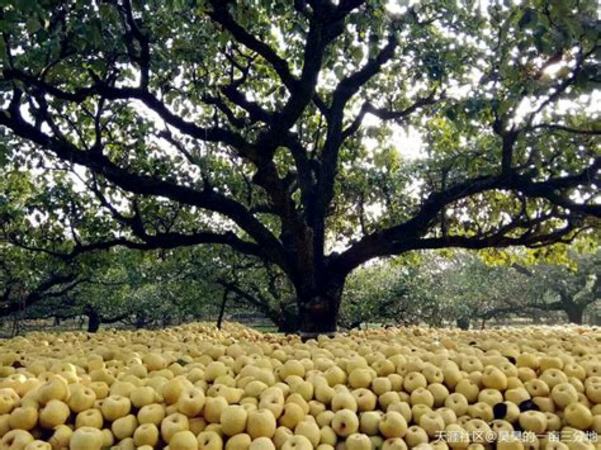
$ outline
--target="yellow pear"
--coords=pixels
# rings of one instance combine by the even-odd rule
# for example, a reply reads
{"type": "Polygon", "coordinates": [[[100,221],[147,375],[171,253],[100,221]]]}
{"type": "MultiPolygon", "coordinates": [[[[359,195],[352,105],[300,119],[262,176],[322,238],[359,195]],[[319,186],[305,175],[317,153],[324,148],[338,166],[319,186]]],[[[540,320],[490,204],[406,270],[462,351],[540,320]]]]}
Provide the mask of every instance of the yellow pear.
{"type": "Polygon", "coordinates": [[[131,402],[128,397],[123,396],[119,395],[111,395],[106,398],[103,401],[100,408],[103,415],[105,419],[109,421],[113,421],[121,417],[125,416],[130,413],[131,407],[131,402]]]}
{"type": "Polygon", "coordinates": [[[349,409],[342,409],[337,411],[333,417],[331,422],[331,426],[338,436],[345,437],[358,431],[359,425],[359,420],[355,412],[349,409]]]}
{"type": "Polygon", "coordinates": [[[359,433],[353,433],[347,437],[345,442],[346,446],[346,450],[372,450],[372,442],[369,437],[365,434],[359,433]]]}
{"type": "Polygon", "coordinates": [[[242,433],[231,436],[228,440],[225,445],[225,450],[248,450],[252,441],[251,437],[246,433],[242,433]]]}
{"type": "Polygon", "coordinates": [[[132,437],[138,425],[138,423],[135,415],[129,413],[129,415],[116,419],[111,425],[111,429],[113,434],[116,439],[121,440],[126,439],[124,438],[132,437]]]}
{"type": "Polygon", "coordinates": [[[82,386],[74,391],[69,397],[68,402],[69,407],[72,412],[78,413],[85,410],[93,407],[97,397],[95,391],[91,388],[86,386],[82,386]]]}
{"type": "Polygon", "coordinates": [[[197,437],[198,446],[198,450],[223,450],[223,441],[220,435],[215,431],[204,431],[199,433],[197,437]]]}
{"type": "Polygon", "coordinates": [[[157,443],[159,439],[159,431],[157,426],[153,423],[145,423],[138,426],[134,431],[133,436],[134,444],[138,447],[145,445],[150,445],[148,446],[154,447],[157,443]]]}
{"type": "Polygon", "coordinates": [[[16,407],[10,414],[8,421],[10,428],[15,429],[27,430],[31,430],[37,425],[38,419],[38,412],[36,408],[32,407],[16,407]]]}
{"type": "Polygon", "coordinates": [[[204,393],[201,389],[194,387],[185,388],[181,393],[177,403],[177,410],[181,413],[189,417],[195,417],[201,412],[205,404],[205,397],[204,393]]]}
{"type": "Polygon", "coordinates": [[[248,448],[250,449],[248,450],[276,450],[276,448],[274,444],[270,438],[264,437],[260,437],[253,440],[248,448]]]}
{"type": "Polygon", "coordinates": [[[244,432],[247,423],[248,413],[244,407],[237,405],[228,405],[222,410],[220,418],[221,430],[227,436],[232,436],[244,432]]]}
{"type": "Polygon", "coordinates": [[[394,411],[389,411],[384,414],[380,420],[379,425],[379,429],[382,435],[387,438],[403,437],[406,433],[408,428],[407,423],[403,415],[398,412],[394,411]]]}
{"type": "Polygon", "coordinates": [[[70,410],[67,404],[59,400],[53,399],[46,403],[46,404],[39,414],[39,423],[44,428],[51,429],[66,422],[70,415],[70,410]]]}
{"type": "Polygon", "coordinates": [[[196,436],[191,432],[187,430],[183,431],[179,431],[173,434],[173,435],[169,441],[169,450],[198,450],[198,442],[196,436]]]}
{"type": "Polygon", "coordinates": [[[165,417],[165,410],[163,406],[156,403],[143,406],[138,412],[137,417],[139,423],[142,424],[146,423],[150,423],[154,424],[158,426],[162,421],[165,417]]]}
{"type": "Polygon", "coordinates": [[[104,418],[100,410],[93,408],[81,412],[77,414],[75,421],[75,428],[90,427],[100,429],[102,428],[104,422],[104,418]]]}
{"type": "Polygon", "coordinates": [[[99,429],[88,427],[82,427],[74,431],[69,442],[69,450],[100,450],[103,445],[103,434],[99,429]]]}
{"type": "Polygon", "coordinates": [[[253,440],[254,439],[260,437],[266,437],[270,438],[274,435],[276,428],[276,420],[272,412],[266,409],[259,409],[248,413],[247,424],[247,431],[253,440]]]}
{"type": "Polygon", "coordinates": [[[173,413],[163,419],[160,426],[160,433],[163,440],[168,443],[174,434],[180,431],[185,431],[189,430],[189,424],[188,417],[180,413],[173,413]]]}
{"type": "Polygon", "coordinates": [[[0,449],[13,450],[20,450],[25,448],[28,444],[32,443],[35,439],[28,431],[20,429],[15,429],[6,433],[0,440],[0,449]]]}
{"type": "Polygon", "coordinates": [[[281,450],[312,450],[314,448],[309,439],[304,436],[300,435],[293,435],[285,442],[281,448],[281,450]]]}

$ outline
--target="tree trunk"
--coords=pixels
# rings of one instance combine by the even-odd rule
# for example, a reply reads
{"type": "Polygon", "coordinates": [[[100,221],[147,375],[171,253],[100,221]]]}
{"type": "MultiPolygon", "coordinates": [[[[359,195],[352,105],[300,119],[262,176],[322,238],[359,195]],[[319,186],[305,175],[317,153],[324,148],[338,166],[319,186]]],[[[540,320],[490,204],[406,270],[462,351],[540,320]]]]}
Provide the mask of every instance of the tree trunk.
{"type": "Polygon", "coordinates": [[[88,327],[87,331],[91,333],[96,333],[99,329],[101,324],[101,320],[100,316],[96,310],[95,312],[95,310],[91,308],[86,311],[86,315],[88,318],[88,327]]]}
{"type": "Polygon", "coordinates": [[[308,295],[299,295],[298,301],[299,317],[299,330],[302,337],[307,339],[315,337],[321,334],[325,334],[330,335],[335,333],[337,329],[337,322],[343,287],[343,283],[329,284],[328,287],[308,295]]]}
{"type": "Polygon", "coordinates": [[[221,331],[223,319],[225,311],[229,290],[225,289],[223,293],[222,301],[221,304],[218,318],[217,323],[217,328],[221,331]]]}
{"type": "Polygon", "coordinates": [[[11,338],[17,336],[19,333],[19,323],[20,317],[19,319],[20,312],[16,312],[18,313],[15,313],[13,318],[11,334],[10,336],[11,338]]]}
{"type": "Polygon", "coordinates": [[[462,330],[469,330],[470,326],[470,319],[467,317],[461,317],[456,320],[457,327],[461,329],[462,330]]]}
{"type": "Polygon", "coordinates": [[[138,311],[135,316],[134,328],[139,329],[144,328],[147,326],[147,322],[145,313],[141,311],[138,311]]]}
{"type": "Polygon", "coordinates": [[[277,318],[277,322],[276,323],[278,327],[278,331],[284,333],[296,333],[299,329],[299,318],[296,309],[292,311],[283,307],[277,318]]]}
{"type": "Polygon", "coordinates": [[[584,308],[578,305],[574,305],[569,307],[565,308],[565,311],[568,317],[569,322],[572,323],[580,325],[583,323],[584,309],[584,308]]]}

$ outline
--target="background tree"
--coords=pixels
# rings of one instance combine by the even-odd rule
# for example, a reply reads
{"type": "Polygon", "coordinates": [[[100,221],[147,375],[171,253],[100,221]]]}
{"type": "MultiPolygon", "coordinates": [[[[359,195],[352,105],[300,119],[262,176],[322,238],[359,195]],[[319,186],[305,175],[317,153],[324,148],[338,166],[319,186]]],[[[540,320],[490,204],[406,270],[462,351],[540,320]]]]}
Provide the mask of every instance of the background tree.
{"type": "Polygon", "coordinates": [[[586,310],[601,298],[601,252],[591,255],[574,255],[575,268],[560,265],[541,264],[530,267],[515,265],[513,269],[526,277],[523,284],[533,286],[534,290],[538,289],[539,296],[525,306],[546,311],[562,311],[567,317],[568,321],[577,324],[582,324],[586,310]]]}
{"type": "Polygon", "coordinates": [[[296,331],[293,293],[283,275],[263,266],[242,266],[239,256],[210,247],[147,251],[143,252],[116,248],[101,254],[86,254],[67,261],[43,252],[24,249],[15,244],[4,244],[0,249],[0,284],[4,289],[0,302],[0,317],[11,318],[15,334],[19,329],[14,327],[28,320],[53,319],[55,325],[66,319],[80,319],[80,326],[86,324],[88,332],[96,332],[103,325],[118,325],[139,328],[160,327],[192,320],[212,320],[218,316],[234,317],[254,321],[268,319],[282,331],[296,331]],[[220,312],[224,292],[228,301],[220,312]]]}
{"type": "Polygon", "coordinates": [[[74,264],[62,264],[45,254],[29,252],[0,241],[0,321],[11,320],[12,324],[11,334],[18,334],[20,325],[20,320],[27,317],[27,311],[32,305],[54,299],[61,299],[89,279],[86,271],[74,264]]]}
{"type": "Polygon", "coordinates": [[[345,280],[355,268],[372,259],[422,249],[451,247],[478,248],[524,245],[537,246],[572,239],[580,231],[595,225],[601,214],[599,195],[600,170],[598,113],[591,108],[600,71],[596,1],[496,1],[420,2],[408,8],[377,0],[267,0],[251,4],[219,0],[151,1],[142,3],[126,0],[71,2],[10,2],[2,11],[0,114],[4,171],[23,173],[35,169],[31,193],[39,199],[26,216],[38,213],[37,226],[46,231],[31,242],[27,226],[10,235],[22,244],[73,254],[120,245],[144,250],[215,243],[278,267],[295,290],[300,329],[308,333],[334,331],[345,280]],[[423,156],[412,163],[402,153],[407,143],[397,140],[401,127],[422,138],[423,156]]]}
{"type": "Polygon", "coordinates": [[[563,312],[551,318],[556,321],[566,320],[582,325],[586,309],[601,299],[600,281],[601,275],[600,252],[577,254],[570,251],[571,265],[541,261],[527,266],[517,263],[510,265],[487,265],[477,256],[459,253],[449,260],[441,263],[443,267],[423,289],[435,291],[444,317],[455,319],[461,327],[483,326],[487,320],[513,317],[540,320],[541,314],[548,319],[550,313],[563,312]]]}
{"type": "MultiPolygon", "coordinates": [[[[487,320],[506,318],[510,316],[532,316],[531,304],[543,302],[540,298],[545,292],[540,290],[523,275],[506,265],[487,265],[478,256],[460,252],[447,259],[438,261],[439,269],[430,280],[429,289],[436,293],[445,316],[451,323],[465,329],[472,327],[484,327],[487,320]]],[[[532,266],[528,266],[528,270],[532,270],[532,266]]]]}
{"type": "Polygon", "coordinates": [[[439,290],[433,289],[432,277],[436,275],[435,259],[434,255],[423,255],[423,258],[399,258],[361,268],[355,271],[348,279],[344,290],[338,323],[341,327],[349,329],[371,324],[382,325],[400,325],[425,324],[442,326],[444,318],[440,307],[444,302],[444,293],[437,294],[439,290]]]}
{"type": "MultiPolygon", "coordinates": [[[[218,257],[214,259],[215,267],[209,278],[223,291],[224,299],[223,306],[228,305],[227,312],[238,307],[246,308],[248,312],[266,317],[274,323],[280,332],[293,332],[298,330],[299,322],[298,311],[293,289],[284,273],[275,266],[267,264],[263,261],[249,261],[234,252],[225,250],[218,253],[218,257]]],[[[227,311],[224,306],[223,312],[227,311]]]]}

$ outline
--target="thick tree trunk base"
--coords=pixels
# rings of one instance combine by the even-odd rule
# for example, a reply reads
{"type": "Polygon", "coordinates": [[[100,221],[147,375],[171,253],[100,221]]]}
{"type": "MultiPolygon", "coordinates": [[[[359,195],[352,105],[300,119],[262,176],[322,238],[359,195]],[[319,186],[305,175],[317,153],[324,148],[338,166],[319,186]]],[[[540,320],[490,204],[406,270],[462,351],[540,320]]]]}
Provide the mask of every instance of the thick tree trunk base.
{"type": "Polygon", "coordinates": [[[101,320],[98,314],[96,313],[91,313],[89,314],[88,315],[88,327],[87,331],[91,333],[96,333],[99,329],[101,324],[101,320]]]}
{"type": "Polygon", "coordinates": [[[279,332],[289,334],[297,333],[300,325],[298,311],[295,307],[294,310],[284,309],[277,315],[276,319],[271,319],[277,324],[279,332]]]}
{"type": "Polygon", "coordinates": [[[324,336],[328,338],[332,338],[336,336],[337,332],[307,332],[299,331],[299,335],[301,339],[302,342],[306,342],[312,339],[313,339],[317,340],[319,337],[324,336]]]}
{"type": "Polygon", "coordinates": [[[574,308],[572,309],[566,309],[566,313],[568,317],[569,322],[574,324],[581,325],[583,324],[584,310],[585,309],[574,308]]]}
{"type": "Polygon", "coordinates": [[[338,300],[330,297],[315,297],[309,301],[299,303],[300,322],[299,333],[302,337],[309,339],[318,337],[320,335],[333,335],[337,332],[338,300]]]}

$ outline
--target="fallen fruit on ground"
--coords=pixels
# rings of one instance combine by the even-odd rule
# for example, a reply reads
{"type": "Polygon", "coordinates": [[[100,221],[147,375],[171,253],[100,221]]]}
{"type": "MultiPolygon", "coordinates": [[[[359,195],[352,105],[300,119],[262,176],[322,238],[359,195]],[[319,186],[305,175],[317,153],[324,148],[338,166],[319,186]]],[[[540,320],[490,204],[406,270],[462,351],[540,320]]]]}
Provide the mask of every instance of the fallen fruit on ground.
{"type": "Polygon", "coordinates": [[[79,332],[37,332],[0,342],[0,450],[93,450],[97,449],[240,450],[366,450],[370,449],[465,450],[601,450],[601,365],[601,329],[594,327],[528,327],[467,331],[413,327],[362,330],[303,342],[296,336],[264,334],[237,324],[227,324],[222,331],[204,322],[156,331],[105,330],[95,334],[79,332]]]}

